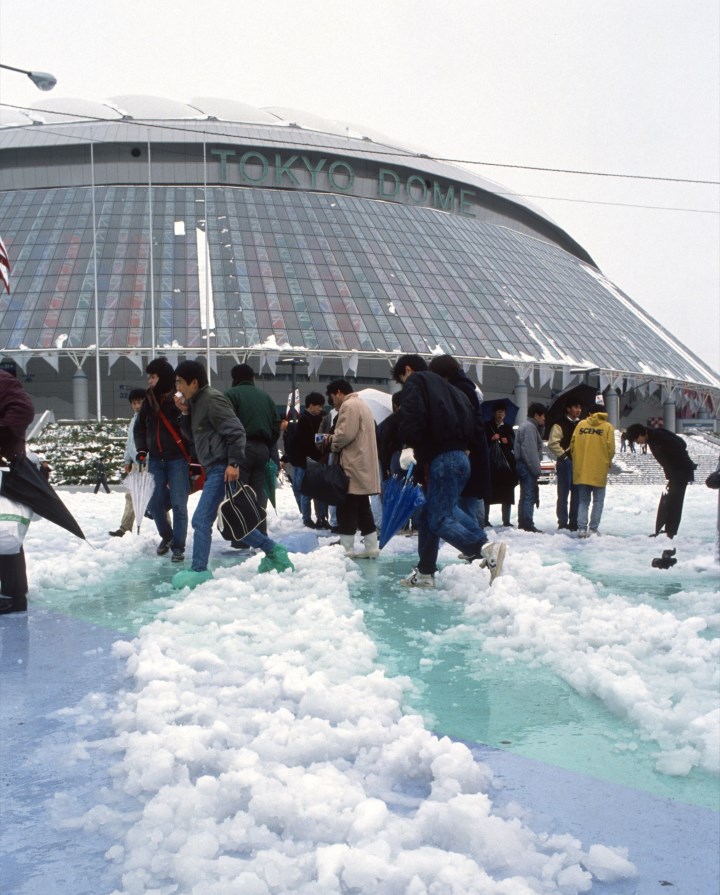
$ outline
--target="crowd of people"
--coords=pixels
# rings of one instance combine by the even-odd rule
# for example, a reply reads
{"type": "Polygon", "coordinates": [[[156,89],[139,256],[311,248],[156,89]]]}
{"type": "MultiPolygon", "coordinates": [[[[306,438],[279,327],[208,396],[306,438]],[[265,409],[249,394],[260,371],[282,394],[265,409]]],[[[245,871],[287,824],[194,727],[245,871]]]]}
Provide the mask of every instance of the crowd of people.
{"type": "MultiPolygon", "coordinates": [[[[586,538],[599,532],[609,471],[615,451],[615,432],[601,401],[588,408],[571,391],[551,421],[545,404],[531,403],[526,418],[516,429],[505,420],[510,402],[502,399],[481,406],[479,391],[452,355],[434,356],[429,364],[418,354],[404,354],[393,366],[393,379],[402,387],[392,395],[392,413],[377,425],[371,410],[345,378],[329,382],[324,395],[314,390],[305,397],[303,413],[282,419],[271,397],[256,385],[254,370],[246,362],[231,369],[232,385],[223,392],[210,386],[204,365],[186,360],[174,368],[165,358],[155,358],[146,367],[148,389],[134,389],[129,396],[132,412],[123,460],[123,472],[144,471],[155,483],[146,511],[160,537],[155,551],[180,567],[171,580],[175,589],[191,588],[213,577],[208,566],[213,529],[221,503],[243,485],[257,505],[260,524],[230,544],[238,550],[255,549],[264,552],[258,572],[294,570],[286,547],[268,536],[266,518],[268,469],[289,475],[303,525],[335,537],[349,559],[375,559],[380,553],[378,536],[382,526],[382,496],[390,478],[411,473],[413,481],[423,487],[424,502],[409,519],[417,538],[417,563],[399,583],[405,587],[434,588],[440,542],[444,540],[458,550],[460,559],[489,570],[491,583],[502,571],[507,544],[489,536],[491,506],[499,503],[503,528],[512,528],[511,514],[518,486],[517,527],[538,534],[533,515],[539,501],[544,449],[555,462],[557,527],[586,538]],[[335,507],[308,492],[310,464],[341,468],[347,492],[335,507]],[[204,484],[192,518],[187,518],[193,463],[203,466],[204,484]],[[188,528],[193,529],[190,567],[185,568],[188,528]]],[[[650,450],[664,470],[668,484],[658,509],[655,532],[673,538],[679,529],[686,486],[693,480],[694,467],[683,439],[670,432],[634,424],[623,435],[626,444],[650,450]]],[[[0,370],[0,452],[8,462],[25,453],[24,433],[34,415],[31,401],[15,378],[0,370]]],[[[16,555],[0,555],[0,613],[25,610],[27,589],[23,549],[16,555]]],[[[122,538],[137,522],[129,493],[119,527],[108,534],[122,538]]]]}

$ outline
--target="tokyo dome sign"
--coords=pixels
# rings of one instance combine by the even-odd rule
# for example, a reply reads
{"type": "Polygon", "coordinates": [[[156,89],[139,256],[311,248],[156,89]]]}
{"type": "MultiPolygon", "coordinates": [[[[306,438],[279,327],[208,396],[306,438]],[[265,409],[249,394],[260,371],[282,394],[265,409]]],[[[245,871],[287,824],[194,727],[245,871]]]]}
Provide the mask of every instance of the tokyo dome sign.
{"type": "Polygon", "coordinates": [[[462,184],[432,179],[428,174],[401,168],[392,168],[380,165],[372,160],[363,161],[326,157],[310,154],[285,154],[274,151],[251,149],[244,151],[226,148],[211,148],[210,153],[218,162],[218,179],[220,183],[290,189],[330,191],[427,207],[476,218],[473,208],[477,198],[475,191],[462,184]]]}

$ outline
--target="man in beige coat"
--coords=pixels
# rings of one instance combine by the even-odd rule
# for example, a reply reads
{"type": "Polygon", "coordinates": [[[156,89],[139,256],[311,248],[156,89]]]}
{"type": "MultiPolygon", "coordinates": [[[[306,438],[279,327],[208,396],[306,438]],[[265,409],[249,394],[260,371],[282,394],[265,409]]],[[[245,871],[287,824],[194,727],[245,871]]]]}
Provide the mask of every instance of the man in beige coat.
{"type": "Polygon", "coordinates": [[[330,450],[339,455],[339,463],[349,478],[348,494],[342,505],[337,508],[337,523],[341,542],[347,555],[356,558],[376,558],[379,554],[378,537],[371,509],[369,495],[380,493],[380,478],[374,419],[370,408],[354,393],[351,384],[342,378],[329,383],[326,391],[329,401],[338,412],[333,434],[328,437],[330,450]],[[355,534],[358,529],[363,537],[364,549],[356,554],[354,548],[355,534]]]}

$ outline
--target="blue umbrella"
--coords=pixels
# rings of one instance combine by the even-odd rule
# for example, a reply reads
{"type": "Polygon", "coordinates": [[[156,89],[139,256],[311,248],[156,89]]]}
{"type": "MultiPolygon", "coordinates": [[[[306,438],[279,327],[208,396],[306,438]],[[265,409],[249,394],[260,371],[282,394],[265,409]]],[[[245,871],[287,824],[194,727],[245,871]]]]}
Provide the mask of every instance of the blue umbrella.
{"type": "Polygon", "coordinates": [[[425,503],[425,497],[422,487],[414,483],[411,476],[415,465],[411,465],[404,478],[400,476],[393,476],[387,482],[383,493],[381,534],[379,544],[381,550],[408,521],[413,512],[425,503]]]}
{"type": "Polygon", "coordinates": [[[514,425],[519,409],[518,405],[506,398],[501,399],[489,399],[482,402],[480,407],[484,423],[492,421],[495,407],[498,402],[502,401],[506,409],[505,423],[510,426],[514,425]]]}

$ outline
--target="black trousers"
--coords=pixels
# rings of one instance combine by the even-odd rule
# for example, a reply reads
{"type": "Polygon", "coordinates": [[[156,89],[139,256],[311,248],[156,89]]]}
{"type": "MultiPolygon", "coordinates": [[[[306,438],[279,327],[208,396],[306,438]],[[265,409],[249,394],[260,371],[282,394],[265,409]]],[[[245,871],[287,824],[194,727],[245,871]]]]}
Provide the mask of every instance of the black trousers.
{"type": "Polygon", "coordinates": [[[358,528],[363,536],[376,531],[374,519],[371,511],[369,495],[348,494],[342,505],[337,507],[337,526],[340,534],[347,535],[354,535],[358,528]]]}
{"type": "Polygon", "coordinates": [[[5,597],[9,597],[22,602],[27,595],[28,587],[24,552],[21,547],[19,554],[5,555],[0,555],[0,594],[5,597]]]}
{"type": "Polygon", "coordinates": [[[683,480],[669,479],[666,493],[661,496],[656,517],[656,533],[660,533],[663,529],[668,537],[673,538],[677,533],[681,520],[685,494],[688,482],[683,480]]]}

